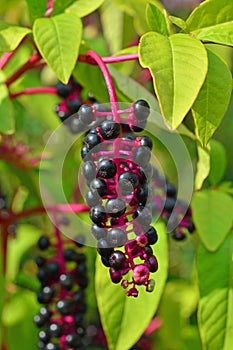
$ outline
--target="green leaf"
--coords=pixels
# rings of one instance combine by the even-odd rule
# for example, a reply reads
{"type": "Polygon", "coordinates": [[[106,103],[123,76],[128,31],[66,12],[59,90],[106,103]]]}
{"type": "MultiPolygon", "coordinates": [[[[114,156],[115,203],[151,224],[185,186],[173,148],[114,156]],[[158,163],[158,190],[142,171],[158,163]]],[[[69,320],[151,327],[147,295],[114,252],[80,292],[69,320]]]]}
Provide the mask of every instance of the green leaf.
{"type": "Polygon", "coordinates": [[[174,16],[169,16],[169,20],[178,27],[182,29],[182,30],[186,30],[186,28],[187,26],[185,21],[181,18],[174,16]]]}
{"type": "Polygon", "coordinates": [[[53,16],[61,13],[76,1],[74,0],[55,0],[53,5],[53,9],[52,14],[53,16]]]}
{"type": "Polygon", "coordinates": [[[79,1],[75,1],[71,6],[66,9],[66,12],[72,12],[79,16],[81,18],[93,12],[101,6],[104,1],[105,0],[77,0],[79,1]]]}
{"type": "Polygon", "coordinates": [[[208,72],[205,81],[193,106],[192,111],[197,130],[198,135],[202,144],[205,146],[220,124],[227,110],[230,100],[232,89],[232,79],[230,71],[228,67],[224,61],[210,50],[207,48],[208,58],[208,72]]]}
{"type": "Polygon", "coordinates": [[[146,10],[146,13],[148,25],[149,25],[151,30],[159,33],[163,35],[168,35],[169,33],[168,31],[166,17],[165,17],[167,14],[165,10],[162,11],[159,7],[154,5],[155,4],[148,3],[146,10]]]}
{"type": "Polygon", "coordinates": [[[20,224],[17,229],[17,235],[15,239],[10,241],[9,242],[8,252],[7,259],[7,268],[6,279],[9,281],[13,281],[18,271],[20,263],[21,258],[24,253],[36,243],[42,233],[37,227],[27,224],[20,224]]]}
{"type": "Polygon", "coordinates": [[[214,251],[219,248],[219,247],[224,240],[232,225],[233,217],[233,199],[228,195],[224,193],[217,190],[203,190],[205,191],[196,192],[193,197],[192,203],[193,215],[193,219],[199,235],[202,241],[206,248],[210,251],[214,251]]]}
{"type": "Polygon", "coordinates": [[[226,152],[224,147],[221,143],[217,141],[212,139],[211,141],[210,139],[210,172],[208,178],[213,186],[219,183],[222,179],[225,173],[227,162],[226,152]]]}
{"type": "Polygon", "coordinates": [[[115,53],[121,49],[122,48],[123,30],[123,25],[124,15],[114,3],[110,0],[105,0],[100,10],[101,16],[101,20],[103,32],[104,37],[107,43],[110,53],[115,53]],[[114,27],[113,23],[115,23],[114,27]]]}
{"type": "Polygon", "coordinates": [[[204,81],[207,71],[207,56],[205,48],[200,42],[186,34],[177,34],[166,37],[154,32],[149,32],[142,36],[139,47],[140,62],[143,67],[150,69],[153,79],[154,87],[159,100],[162,113],[169,125],[173,128],[178,127],[191,107],[195,100],[204,81]]]}
{"type": "Polygon", "coordinates": [[[6,52],[13,51],[19,44],[26,35],[32,31],[28,28],[22,27],[3,21],[0,21],[0,52],[6,52]]]}
{"type": "Polygon", "coordinates": [[[23,186],[19,186],[17,189],[15,194],[14,195],[11,206],[13,212],[18,213],[23,210],[24,204],[29,194],[29,192],[27,188],[23,186]]]}
{"type": "Polygon", "coordinates": [[[233,319],[232,315],[233,305],[233,270],[232,266],[233,244],[233,237],[232,232],[217,251],[213,253],[210,252],[202,245],[199,250],[197,257],[197,264],[200,292],[200,300],[198,310],[198,320],[200,333],[202,341],[203,349],[208,350],[232,350],[233,328],[233,319]]]}
{"type": "Polygon", "coordinates": [[[187,28],[191,33],[196,35],[198,39],[206,41],[211,41],[228,45],[233,45],[233,2],[228,0],[222,0],[221,2],[217,0],[210,0],[204,2],[198,7],[193,11],[187,20],[187,28]]]}
{"type": "Polygon", "coordinates": [[[57,76],[63,83],[67,83],[74,68],[78,56],[80,43],[82,34],[82,24],[80,19],[76,15],[69,13],[65,13],[63,14],[49,18],[41,18],[36,20],[33,27],[33,32],[35,41],[42,56],[57,76]]]}
{"type": "Polygon", "coordinates": [[[33,23],[35,19],[40,18],[38,17],[43,17],[45,13],[47,8],[46,3],[47,5],[47,1],[45,0],[26,0],[28,6],[31,23],[33,23]]]}
{"type": "Polygon", "coordinates": [[[199,144],[197,147],[198,153],[197,172],[196,171],[195,182],[195,189],[197,190],[201,189],[202,186],[204,181],[207,177],[210,171],[210,157],[209,150],[207,149],[202,148],[199,144]]]}
{"type": "Polygon", "coordinates": [[[144,287],[141,288],[137,300],[126,296],[125,292],[120,285],[114,285],[110,280],[108,269],[101,264],[101,260],[98,256],[96,263],[96,293],[99,310],[103,326],[108,342],[108,346],[110,350],[128,350],[141,336],[145,330],[153,316],[158,306],[162,293],[166,279],[168,263],[167,250],[167,239],[164,226],[162,223],[158,223],[156,227],[158,231],[159,241],[155,246],[154,251],[159,263],[159,268],[154,277],[156,281],[156,286],[154,292],[150,293],[145,292],[144,287]]]}
{"type": "Polygon", "coordinates": [[[8,89],[6,85],[4,83],[5,78],[3,72],[0,71],[0,132],[4,133],[5,134],[10,134],[14,132],[14,124],[13,109],[11,101],[9,97],[8,96],[8,89]]]}

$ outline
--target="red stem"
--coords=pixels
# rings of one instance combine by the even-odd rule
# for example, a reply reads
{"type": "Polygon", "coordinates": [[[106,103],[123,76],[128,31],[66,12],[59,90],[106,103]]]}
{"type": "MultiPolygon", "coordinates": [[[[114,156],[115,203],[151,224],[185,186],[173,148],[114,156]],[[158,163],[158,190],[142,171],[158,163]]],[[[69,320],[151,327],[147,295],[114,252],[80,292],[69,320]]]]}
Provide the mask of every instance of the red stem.
{"type": "Polygon", "coordinates": [[[76,213],[81,212],[85,212],[89,211],[89,206],[82,204],[70,203],[72,204],[60,204],[47,207],[48,208],[41,206],[42,207],[30,208],[26,209],[18,213],[14,213],[12,212],[7,216],[1,216],[0,214],[0,223],[5,223],[3,224],[8,225],[12,223],[17,221],[22,218],[33,215],[39,215],[47,212],[48,211],[53,211],[65,213],[70,213],[74,212],[76,213]]]}
{"type": "Polygon", "coordinates": [[[25,72],[30,69],[34,67],[35,63],[37,63],[41,58],[41,56],[37,53],[33,53],[35,54],[32,54],[28,61],[24,64],[18,69],[6,80],[5,84],[8,86],[10,85],[16,80],[25,72]]]}
{"type": "MultiPolygon", "coordinates": [[[[107,64],[110,63],[114,63],[126,61],[133,60],[137,60],[139,56],[138,53],[131,53],[133,54],[128,54],[116,56],[112,56],[104,57],[101,58],[103,62],[107,64]]],[[[88,63],[94,65],[98,64],[94,59],[90,57],[89,53],[90,51],[85,55],[80,54],[78,57],[78,61],[81,62],[88,63]]]]}
{"type": "Polygon", "coordinates": [[[97,64],[101,70],[105,79],[110,99],[111,106],[114,120],[117,122],[121,121],[120,120],[120,117],[117,112],[118,110],[118,103],[115,89],[112,78],[106,65],[103,61],[101,57],[95,52],[91,50],[89,51],[88,51],[86,56],[92,58],[97,64]]]}
{"type": "Polygon", "coordinates": [[[15,51],[11,51],[13,52],[7,52],[3,53],[3,54],[0,60],[0,69],[3,69],[9,61],[12,56],[14,55],[15,51]]]}
{"type": "Polygon", "coordinates": [[[53,10],[54,0],[48,0],[47,3],[47,9],[44,16],[46,17],[50,17],[51,14],[53,10]]]}
{"type": "Polygon", "coordinates": [[[40,94],[40,93],[57,94],[57,89],[53,87],[35,87],[31,88],[27,88],[21,91],[15,93],[11,93],[9,94],[10,98],[15,98],[22,95],[40,94]]]}

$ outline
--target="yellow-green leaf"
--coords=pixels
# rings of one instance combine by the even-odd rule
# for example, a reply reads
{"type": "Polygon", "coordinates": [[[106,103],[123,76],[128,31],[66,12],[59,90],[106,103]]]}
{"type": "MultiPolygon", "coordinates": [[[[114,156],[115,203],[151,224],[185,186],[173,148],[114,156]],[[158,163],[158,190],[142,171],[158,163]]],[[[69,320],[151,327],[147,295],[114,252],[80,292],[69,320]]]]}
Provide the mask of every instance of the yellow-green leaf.
{"type": "Polygon", "coordinates": [[[30,28],[21,27],[4,21],[0,21],[0,53],[2,52],[6,52],[13,51],[19,44],[25,36],[31,32],[30,28]]]}

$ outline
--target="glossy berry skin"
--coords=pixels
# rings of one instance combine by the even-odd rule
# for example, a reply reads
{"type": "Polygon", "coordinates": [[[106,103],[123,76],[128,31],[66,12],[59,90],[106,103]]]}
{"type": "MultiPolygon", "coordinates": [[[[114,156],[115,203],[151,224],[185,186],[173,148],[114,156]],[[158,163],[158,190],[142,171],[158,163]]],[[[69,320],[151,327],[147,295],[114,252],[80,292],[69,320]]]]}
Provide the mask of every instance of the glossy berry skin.
{"type": "Polygon", "coordinates": [[[120,271],[115,269],[111,267],[110,268],[109,270],[112,282],[117,284],[118,283],[121,281],[122,277],[122,275],[120,271]]]}
{"type": "Polygon", "coordinates": [[[118,228],[113,228],[108,232],[107,239],[109,246],[114,247],[119,247],[123,246],[126,242],[127,240],[127,236],[124,231],[118,228]]]}
{"type": "Polygon", "coordinates": [[[45,250],[49,247],[50,243],[50,241],[48,237],[44,235],[40,237],[38,241],[38,245],[39,249],[44,250],[45,250]]]}
{"type": "Polygon", "coordinates": [[[74,333],[67,335],[66,338],[66,342],[68,346],[74,348],[79,346],[81,342],[80,336],[78,334],[74,333]]]}
{"type": "Polygon", "coordinates": [[[174,207],[176,202],[176,198],[172,197],[167,197],[164,205],[164,209],[169,212],[171,212],[172,211],[174,207]]]}
{"type": "Polygon", "coordinates": [[[97,247],[98,253],[102,256],[106,257],[110,257],[111,253],[112,255],[113,249],[112,247],[109,247],[109,245],[106,239],[101,238],[98,242],[97,247]]]}
{"type": "Polygon", "coordinates": [[[45,347],[44,349],[47,350],[60,350],[60,349],[59,345],[55,344],[56,343],[49,342],[45,347]]]}
{"type": "Polygon", "coordinates": [[[80,133],[84,131],[85,129],[85,125],[75,116],[71,117],[70,117],[68,125],[70,132],[74,134],[80,133]]]}
{"type": "Polygon", "coordinates": [[[88,147],[86,146],[88,145],[83,145],[81,149],[81,156],[84,162],[87,161],[92,160],[93,158],[91,154],[88,152],[90,151],[88,147]]]}
{"type": "Polygon", "coordinates": [[[119,176],[118,180],[118,184],[122,191],[123,196],[124,195],[127,194],[131,194],[135,187],[136,188],[138,185],[139,181],[137,176],[135,173],[128,171],[130,172],[124,172],[119,176]]]}
{"type": "Polygon", "coordinates": [[[80,107],[79,112],[80,120],[86,125],[88,125],[92,123],[94,119],[94,115],[92,106],[85,104],[80,107]]]}
{"type": "Polygon", "coordinates": [[[63,255],[66,261],[78,261],[79,257],[79,254],[72,248],[66,248],[63,253],[63,255]]]}
{"type": "Polygon", "coordinates": [[[122,269],[123,268],[126,261],[126,258],[124,253],[120,251],[114,251],[114,253],[112,253],[109,259],[109,266],[110,266],[116,270],[122,269]]]}
{"type": "Polygon", "coordinates": [[[50,336],[48,331],[41,330],[39,333],[39,339],[45,343],[46,343],[50,340],[50,336]]]}
{"type": "Polygon", "coordinates": [[[168,182],[167,186],[166,191],[167,196],[170,197],[175,197],[177,192],[176,189],[176,188],[173,184],[169,184],[168,182]]]}
{"type": "Polygon", "coordinates": [[[76,113],[78,112],[81,106],[81,104],[80,100],[76,99],[72,100],[68,100],[67,102],[67,106],[69,110],[69,111],[71,114],[76,113]]]}
{"type": "Polygon", "coordinates": [[[37,298],[39,303],[49,303],[52,299],[55,293],[54,289],[53,288],[49,286],[45,286],[42,290],[37,293],[37,298]]]}
{"type": "Polygon", "coordinates": [[[63,315],[68,315],[72,313],[73,307],[73,301],[71,300],[59,300],[57,303],[57,308],[59,312],[63,315]]]}
{"type": "Polygon", "coordinates": [[[102,238],[106,238],[107,236],[107,230],[105,228],[101,227],[96,224],[93,224],[92,227],[91,232],[92,230],[92,233],[97,240],[101,239],[102,238]]]}
{"type": "Polygon", "coordinates": [[[103,139],[107,140],[114,139],[120,134],[120,125],[112,121],[104,121],[100,126],[100,133],[103,138],[103,139]]]}
{"type": "Polygon", "coordinates": [[[109,199],[106,204],[106,211],[111,217],[115,218],[120,217],[124,214],[126,210],[126,206],[124,201],[122,199],[116,198],[111,198],[113,199],[109,199]]]}
{"type": "Polygon", "coordinates": [[[151,150],[152,150],[153,144],[151,138],[147,136],[142,136],[141,135],[140,140],[141,145],[147,147],[151,150]]]}
{"type": "Polygon", "coordinates": [[[96,176],[96,168],[94,162],[88,161],[84,163],[83,168],[83,174],[86,179],[90,181],[94,179],[96,176]]]}
{"type": "Polygon", "coordinates": [[[90,189],[93,191],[97,191],[99,195],[99,196],[103,197],[106,194],[107,190],[107,186],[105,181],[99,178],[96,178],[92,180],[90,184],[90,189]]]}
{"type": "Polygon", "coordinates": [[[148,103],[144,100],[139,100],[135,102],[134,107],[134,113],[137,120],[142,121],[146,120],[148,117],[150,113],[150,108],[148,103]]]}
{"type": "Polygon", "coordinates": [[[151,212],[148,208],[143,208],[143,210],[137,209],[135,213],[135,215],[136,221],[140,223],[143,227],[147,227],[151,223],[152,219],[151,212]]]}
{"type": "Polygon", "coordinates": [[[69,96],[69,95],[72,91],[72,87],[68,84],[65,84],[61,82],[59,82],[56,87],[57,89],[57,94],[61,97],[65,98],[69,96]]]}
{"type": "Polygon", "coordinates": [[[98,163],[97,171],[98,171],[97,175],[106,179],[113,178],[115,175],[117,171],[117,168],[115,162],[111,160],[104,159],[98,163]]]}
{"type": "Polygon", "coordinates": [[[64,288],[68,290],[71,290],[73,287],[75,283],[75,279],[73,275],[70,273],[63,273],[65,274],[61,274],[59,278],[60,285],[64,288]]]}
{"type": "Polygon", "coordinates": [[[91,208],[90,211],[90,217],[93,222],[98,225],[104,222],[105,222],[106,218],[106,213],[104,207],[100,205],[98,205],[96,206],[91,208]]]}
{"type": "Polygon", "coordinates": [[[94,191],[88,190],[85,197],[87,205],[91,206],[89,207],[95,206],[99,204],[101,204],[101,199],[97,191],[94,191]]]}
{"type": "Polygon", "coordinates": [[[142,167],[146,167],[150,160],[151,155],[150,151],[148,147],[140,146],[136,149],[134,156],[134,162],[142,167]]]}
{"type": "Polygon", "coordinates": [[[156,272],[158,269],[158,263],[156,257],[154,255],[150,255],[148,261],[150,266],[149,267],[149,271],[152,272],[156,272]]]}
{"type": "Polygon", "coordinates": [[[97,146],[100,142],[101,141],[98,135],[94,134],[89,134],[85,137],[84,141],[84,145],[86,145],[87,149],[90,150],[97,146]]]}
{"type": "Polygon", "coordinates": [[[147,120],[142,120],[141,122],[140,120],[136,123],[138,124],[133,126],[133,131],[136,132],[140,132],[144,130],[146,126],[147,122],[147,120]]]}
{"type": "Polygon", "coordinates": [[[60,324],[56,323],[51,323],[49,326],[49,331],[50,337],[59,337],[63,334],[63,330],[60,324]]]}
{"type": "Polygon", "coordinates": [[[157,242],[158,238],[158,235],[156,230],[152,225],[147,232],[147,236],[148,242],[149,245],[153,245],[157,242]]]}

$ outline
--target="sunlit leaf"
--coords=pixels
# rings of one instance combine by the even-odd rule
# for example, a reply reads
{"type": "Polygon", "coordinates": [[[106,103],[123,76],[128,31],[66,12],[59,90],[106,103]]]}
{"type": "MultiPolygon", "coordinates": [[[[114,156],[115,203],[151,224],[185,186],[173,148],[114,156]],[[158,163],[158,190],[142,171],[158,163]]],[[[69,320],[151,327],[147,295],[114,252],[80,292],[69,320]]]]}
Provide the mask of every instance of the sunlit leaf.
{"type": "Polygon", "coordinates": [[[82,33],[82,23],[77,15],[70,13],[63,13],[63,14],[49,18],[41,18],[36,20],[33,27],[34,38],[41,54],[51,68],[62,82],[67,83],[73,70],[78,56],[82,33]]]}
{"type": "Polygon", "coordinates": [[[93,12],[100,7],[104,0],[80,0],[73,2],[73,4],[67,8],[66,12],[72,12],[78,15],[80,18],[85,16],[93,12]]]}
{"type": "Polygon", "coordinates": [[[162,113],[164,117],[172,128],[178,127],[193,104],[197,96],[204,81],[207,71],[207,56],[205,48],[200,42],[186,34],[177,34],[166,37],[154,32],[149,32],[142,36],[139,47],[140,61],[142,67],[149,68],[152,75],[155,91],[158,97],[162,113]]]}
{"type": "Polygon", "coordinates": [[[207,177],[210,171],[210,157],[209,150],[205,148],[205,149],[198,145],[197,147],[198,153],[197,172],[196,171],[195,182],[195,189],[198,190],[202,187],[204,181],[207,177]]]}
{"type": "Polygon", "coordinates": [[[31,32],[31,29],[25,27],[21,27],[4,21],[0,21],[0,53],[3,52],[13,51],[19,44],[25,36],[31,32]]]}

